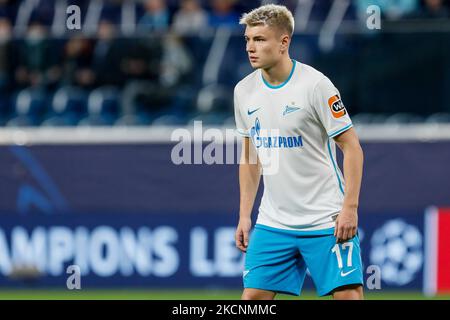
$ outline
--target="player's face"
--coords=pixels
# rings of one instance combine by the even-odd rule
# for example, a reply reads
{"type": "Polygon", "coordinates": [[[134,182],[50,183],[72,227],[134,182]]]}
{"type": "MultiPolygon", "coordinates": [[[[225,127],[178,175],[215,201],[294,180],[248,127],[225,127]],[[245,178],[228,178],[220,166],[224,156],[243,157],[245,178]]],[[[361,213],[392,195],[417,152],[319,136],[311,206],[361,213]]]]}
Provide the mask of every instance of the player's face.
{"type": "Polygon", "coordinates": [[[266,25],[259,25],[257,26],[247,26],[245,31],[246,49],[249,57],[250,63],[253,68],[261,68],[266,69],[276,64],[282,57],[282,53],[283,45],[282,41],[283,37],[277,30],[266,25]]]}

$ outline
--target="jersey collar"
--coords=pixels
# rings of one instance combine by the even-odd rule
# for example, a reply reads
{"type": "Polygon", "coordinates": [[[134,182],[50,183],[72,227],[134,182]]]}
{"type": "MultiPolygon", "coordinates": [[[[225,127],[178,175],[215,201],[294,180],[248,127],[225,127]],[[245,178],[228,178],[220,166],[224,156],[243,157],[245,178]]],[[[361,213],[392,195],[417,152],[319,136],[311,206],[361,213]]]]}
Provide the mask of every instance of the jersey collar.
{"type": "Polygon", "coordinates": [[[294,72],[296,65],[296,61],[293,59],[290,60],[293,62],[293,65],[289,75],[287,79],[282,83],[276,86],[272,85],[264,79],[262,72],[261,73],[261,77],[263,81],[266,86],[272,89],[277,89],[281,88],[287,84],[291,78],[294,72]]]}

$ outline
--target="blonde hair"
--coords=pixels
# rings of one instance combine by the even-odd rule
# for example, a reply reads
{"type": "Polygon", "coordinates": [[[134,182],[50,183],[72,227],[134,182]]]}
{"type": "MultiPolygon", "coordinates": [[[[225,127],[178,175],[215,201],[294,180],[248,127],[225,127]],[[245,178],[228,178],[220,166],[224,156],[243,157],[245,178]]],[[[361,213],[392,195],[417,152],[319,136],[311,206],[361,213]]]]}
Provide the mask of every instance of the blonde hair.
{"type": "Polygon", "coordinates": [[[294,18],[290,10],[285,6],[272,4],[268,4],[259,7],[243,15],[239,23],[243,25],[251,26],[263,25],[267,25],[271,27],[275,27],[288,32],[291,37],[293,35],[294,27],[294,18]]]}

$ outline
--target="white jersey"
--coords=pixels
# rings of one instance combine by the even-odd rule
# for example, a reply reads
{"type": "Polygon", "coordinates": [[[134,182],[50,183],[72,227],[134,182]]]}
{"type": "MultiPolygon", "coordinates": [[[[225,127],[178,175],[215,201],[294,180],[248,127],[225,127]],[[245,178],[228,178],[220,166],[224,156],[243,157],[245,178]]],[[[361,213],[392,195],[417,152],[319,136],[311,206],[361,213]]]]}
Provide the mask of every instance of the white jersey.
{"type": "Polygon", "coordinates": [[[312,67],[293,60],[293,68],[287,80],[281,85],[273,86],[266,82],[262,75],[261,69],[256,70],[238,83],[234,90],[235,117],[237,130],[243,136],[250,137],[263,165],[264,193],[260,205],[257,223],[271,227],[290,230],[319,230],[334,227],[335,216],[342,210],[344,195],[344,181],[343,176],[336,162],[336,147],[333,138],[352,127],[352,122],[341,100],[339,92],[328,78],[312,67]]]}

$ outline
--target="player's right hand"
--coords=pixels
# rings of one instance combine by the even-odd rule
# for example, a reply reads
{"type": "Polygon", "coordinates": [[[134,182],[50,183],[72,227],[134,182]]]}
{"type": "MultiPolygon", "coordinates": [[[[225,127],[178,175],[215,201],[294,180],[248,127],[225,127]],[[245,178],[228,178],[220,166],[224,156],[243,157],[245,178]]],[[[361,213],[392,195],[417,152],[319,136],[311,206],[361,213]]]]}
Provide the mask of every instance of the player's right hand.
{"type": "Polygon", "coordinates": [[[241,218],[239,221],[236,231],[235,236],[236,247],[242,251],[242,252],[246,252],[248,246],[249,238],[249,234],[251,227],[251,219],[241,218]]]}

